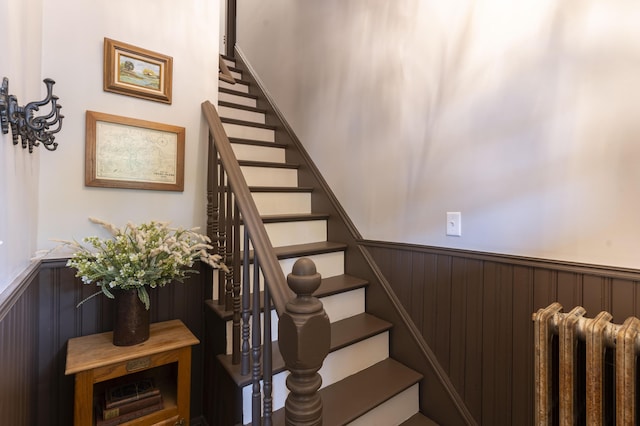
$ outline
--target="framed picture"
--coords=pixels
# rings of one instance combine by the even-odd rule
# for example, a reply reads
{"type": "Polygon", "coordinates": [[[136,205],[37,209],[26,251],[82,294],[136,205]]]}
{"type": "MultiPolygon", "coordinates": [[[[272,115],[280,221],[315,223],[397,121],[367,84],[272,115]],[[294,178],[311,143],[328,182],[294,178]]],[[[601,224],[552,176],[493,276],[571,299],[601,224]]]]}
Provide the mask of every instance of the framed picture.
{"type": "Polygon", "coordinates": [[[181,127],[91,111],[86,111],[85,184],[86,186],[176,191],[184,191],[184,164],[185,128],[181,127]]]}
{"type": "Polygon", "coordinates": [[[170,104],[172,100],[172,57],[164,55],[104,37],[104,55],[103,88],[107,91],[170,104]]]}

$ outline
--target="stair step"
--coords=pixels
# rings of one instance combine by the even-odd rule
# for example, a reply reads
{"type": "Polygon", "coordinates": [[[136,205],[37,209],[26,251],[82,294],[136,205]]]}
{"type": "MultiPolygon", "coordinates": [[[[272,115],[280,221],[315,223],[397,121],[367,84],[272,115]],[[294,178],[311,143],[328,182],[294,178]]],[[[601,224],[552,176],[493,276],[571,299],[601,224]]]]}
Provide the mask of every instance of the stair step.
{"type": "MultiPolygon", "coordinates": [[[[331,340],[330,353],[384,332],[390,330],[393,325],[370,314],[363,313],[332,324],[331,325],[331,340]]],[[[240,374],[240,370],[241,366],[232,364],[232,355],[218,355],[219,360],[231,378],[236,384],[239,387],[245,386],[251,383],[251,374],[244,376],[240,374]]],[[[275,374],[284,370],[284,361],[280,352],[277,342],[274,342],[273,349],[273,373],[275,374]]]]}
{"type": "MultiPolygon", "coordinates": [[[[344,274],[327,278],[323,278],[320,287],[312,294],[318,298],[323,298],[351,291],[365,288],[368,284],[366,280],[356,277],[344,274]]],[[[218,303],[218,300],[206,300],[206,307],[216,313],[217,316],[223,320],[228,321],[233,318],[233,311],[224,309],[224,305],[218,303]]],[[[264,298],[260,296],[261,310],[263,309],[263,302],[264,298]]],[[[293,298],[293,293],[290,294],[293,298]]]]}
{"type": "Polygon", "coordinates": [[[230,102],[218,100],[218,107],[223,106],[228,108],[239,109],[251,112],[266,114],[267,110],[262,108],[246,106],[247,105],[241,105],[230,102]]]}
{"type": "Polygon", "coordinates": [[[342,251],[346,250],[347,245],[343,243],[328,241],[320,242],[287,246],[275,247],[274,250],[278,259],[292,258],[296,257],[307,256],[315,254],[318,254],[342,251]]]}
{"type": "Polygon", "coordinates": [[[287,192],[291,192],[295,193],[296,192],[309,193],[313,192],[313,187],[302,187],[298,186],[294,187],[262,187],[258,186],[252,187],[250,186],[249,188],[252,193],[258,192],[261,193],[272,193],[287,192]]]}
{"type": "Polygon", "coordinates": [[[224,88],[232,90],[239,91],[245,93],[249,93],[249,83],[241,80],[234,77],[235,79],[235,83],[230,83],[226,81],[222,80],[219,81],[219,88],[224,88]]]}
{"type": "Polygon", "coordinates": [[[265,162],[262,161],[244,160],[237,161],[241,167],[261,167],[266,168],[289,169],[297,169],[301,166],[299,164],[289,163],[265,162]]]}
{"type": "Polygon", "coordinates": [[[400,426],[439,426],[439,424],[428,418],[420,413],[416,413],[416,414],[401,424],[400,426]]]}
{"type": "MultiPolygon", "coordinates": [[[[392,359],[389,358],[362,371],[320,390],[323,404],[323,424],[335,426],[348,424],[357,420],[371,409],[379,406],[389,400],[394,396],[414,386],[422,379],[422,375],[392,359]]],[[[273,412],[273,425],[284,425],[284,408],[273,412]]],[[[364,425],[375,425],[384,426],[392,423],[383,423],[370,420],[364,420],[368,423],[357,423],[364,425]]],[[[416,412],[406,414],[411,416],[416,412]]]]}
{"type": "MultiPolygon", "coordinates": [[[[219,87],[218,91],[219,95],[222,94],[226,94],[233,95],[238,97],[256,100],[256,102],[259,97],[255,95],[249,93],[245,93],[241,91],[236,90],[223,87],[219,87]]],[[[234,102],[226,100],[223,99],[223,101],[234,103],[236,102],[234,102]]]]}
{"type": "Polygon", "coordinates": [[[310,213],[308,214],[291,214],[269,215],[261,216],[263,223],[269,223],[292,222],[302,221],[317,220],[324,220],[328,219],[331,215],[324,213],[310,213]]]}
{"type": "Polygon", "coordinates": [[[228,137],[233,138],[251,139],[269,142],[275,142],[275,135],[276,127],[274,126],[249,121],[239,120],[231,118],[221,118],[223,126],[228,137]]]}
{"type": "Polygon", "coordinates": [[[266,119],[266,111],[262,109],[232,103],[218,100],[218,112],[220,117],[229,118],[233,118],[247,121],[251,121],[264,124],[266,119]]]}
{"type": "Polygon", "coordinates": [[[304,214],[311,213],[311,190],[305,191],[257,191],[251,190],[252,196],[260,214],[263,215],[270,215],[290,213],[304,214]]]}
{"type": "Polygon", "coordinates": [[[242,172],[249,187],[258,187],[262,186],[271,187],[296,187],[298,183],[298,165],[283,163],[266,162],[244,161],[239,161],[242,172]]]}
{"type": "Polygon", "coordinates": [[[242,109],[233,107],[229,107],[222,105],[218,105],[218,113],[221,118],[230,118],[243,120],[258,123],[264,124],[266,120],[266,115],[261,112],[251,111],[246,109],[242,109]]]}
{"type": "Polygon", "coordinates": [[[235,58],[232,56],[231,56],[224,54],[221,53],[220,55],[227,65],[235,65],[235,58]]]}
{"type": "Polygon", "coordinates": [[[257,97],[252,95],[223,88],[219,88],[218,100],[234,104],[247,106],[250,107],[257,107],[257,97]]]}
{"type": "MultiPolygon", "coordinates": [[[[326,241],[328,233],[327,228],[327,220],[330,216],[326,214],[305,214],[299,215],[287,214],[281,215],[268,215],[261,218],[271,242],[275,246],[281,246],[326,241]]],[[[244,235],[244,225],[241,225],[240,231],[240,235],[244,235]]],[[[241,239],[240,244],[240,250],[244,250],[244,243],[241,239]]]]}
{"type": "Polygon", "coordinates": [[[261,145],[256,143],[233,143],[232,141],[231,147],[236,158],[240,161],[255,161],[276,163],[283,164],[286,162],[286,155],[285,148],[281,146],[273,146],[275,142],[265,142],[261,145]]]}
{"type": "MultiPolygon", "coordinates": [[[[277,128],[277,126],[252,122],[238,119],[228,118],[221,117],[221,121],[225,124],[233,124],[241,126],[251,127],[275,131],[277,128]]],[[[251,138],[246,138],[249,139],[251,138]]]]}
{"type": "MultiPolygon", "coordinates": [[[[280,143],[274,142],[269,142],[252,139],[240,138],[230,137],[229,140],[232,144],[248,145],[255,146],[267,147],[272,148],[287,149],[288,145],[280,143]]],[[[245,161],[251,161],[250,159],[245,161]]]]}

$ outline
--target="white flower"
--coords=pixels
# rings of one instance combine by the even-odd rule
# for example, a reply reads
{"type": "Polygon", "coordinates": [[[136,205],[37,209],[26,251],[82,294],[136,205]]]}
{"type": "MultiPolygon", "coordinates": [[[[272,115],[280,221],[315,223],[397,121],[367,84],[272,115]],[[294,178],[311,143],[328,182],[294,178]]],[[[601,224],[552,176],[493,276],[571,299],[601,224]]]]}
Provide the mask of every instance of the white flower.
{"type": "Polygon", "coordinates": [[[96,283],[107,297],[114,297],[107,288],[137,289],[141,299],[148,306],[148,295],[144,287],[161,287],[172,281],[182,282],[192,270],[186,268],[191,268],[195,260],[200,260],[215,268],[221,268],[228,272],[227,267],[222,263],[220,255],[211,255],[207,252],[213,249],[207,236],[196,233],[195,229],[169,228],[168,223],[151,221],[137,226],[130,222],[122,229],[96,218],[89,218],[92,222],[101,225],[111,233],[113,238],[103,240],[94,236],[83,239],[85,245],[69,241],[61,242],[74,249],[74,253],[66,265],[77,270],[76,276],[81,278],[84,284],[96,283]]]}

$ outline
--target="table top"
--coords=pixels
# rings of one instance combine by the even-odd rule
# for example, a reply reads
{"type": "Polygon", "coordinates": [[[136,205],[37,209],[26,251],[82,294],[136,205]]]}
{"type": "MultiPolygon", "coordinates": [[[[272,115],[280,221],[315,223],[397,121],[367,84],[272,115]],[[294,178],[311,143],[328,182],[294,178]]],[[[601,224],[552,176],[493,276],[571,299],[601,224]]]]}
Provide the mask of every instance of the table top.
{"type": "Polygon", "coordinates": [[[113,332],[108,332],[73,338],[69,339],[68,343],[65,376],[107,365],[130,360],[196,344],[200,342],[180,320],[172,320],[164,322],[152,323],[150,327],[150,336],[148,340],[139,344],[131,346],[113,346],[113,332]]]}

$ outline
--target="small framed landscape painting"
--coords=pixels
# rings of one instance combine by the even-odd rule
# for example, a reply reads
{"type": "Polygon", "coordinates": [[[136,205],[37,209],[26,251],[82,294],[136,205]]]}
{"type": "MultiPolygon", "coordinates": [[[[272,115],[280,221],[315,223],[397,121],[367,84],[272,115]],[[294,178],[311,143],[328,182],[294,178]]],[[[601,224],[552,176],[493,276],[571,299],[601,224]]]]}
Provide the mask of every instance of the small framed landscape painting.
{"type": "Polygon", "coordinates": [[[104,38],[104,55],[103,88],[107,91],[170,104],[172,97],[172,57],[151,51],[107,38],[104,38]]]}

